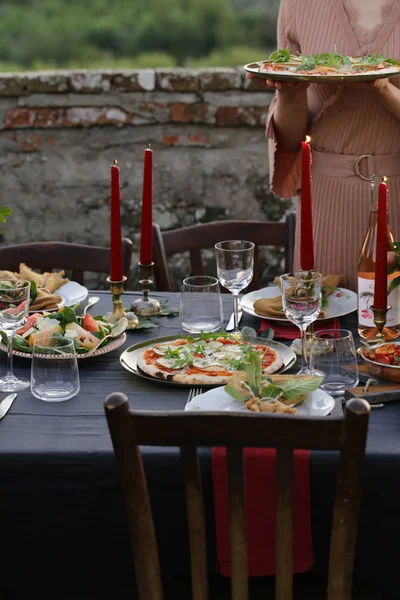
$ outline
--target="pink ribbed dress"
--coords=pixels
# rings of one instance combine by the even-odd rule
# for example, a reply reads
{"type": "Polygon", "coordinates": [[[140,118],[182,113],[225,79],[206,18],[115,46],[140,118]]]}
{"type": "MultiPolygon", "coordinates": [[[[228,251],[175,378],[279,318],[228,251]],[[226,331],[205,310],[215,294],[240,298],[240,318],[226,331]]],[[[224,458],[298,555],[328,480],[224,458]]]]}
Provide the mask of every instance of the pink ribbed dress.
{"type": "MultiPolygon", "coordinates": [[[[344,273],[348,288],[357,289],[357,257],[368,225],[369,209],[369,182],[357,175],[353,167],[354,160],[363,155],[373,155],[359,161],[360,172],[365,178],[375,174],[389,174],[389,221],[396,240],[400,239],[400,122],[384,108],[373,93],[346,88],[342,85],[326,84],[314,84],[308,87],[309,133],[315,159],[312,171],[313,216],[315,268],[323,273],[344,273]]],[[[369,31],[364,30],[357,21],[357,15],[349,0],[282,0],[278,23],[278,46],[307,54],[332,51],[335,45],[340,54],[358,56],[375,52],[400,60],[400,0],[385,1],[381,9],[381,23],[369,31]]],[[[286,198],[298,195],[301,170],[299,153],[289,152],[277,143],[273,125],[273,117],[276,104],[275,98],[271,103],[267,123],[267,134],[269,145],[271,188],[278,197],[286,198]]],[[[295,268],[299,268],[299,227],[296,232],[295,268]]],[[[400,88],[400,76],[390,80],[400,88]]]]}

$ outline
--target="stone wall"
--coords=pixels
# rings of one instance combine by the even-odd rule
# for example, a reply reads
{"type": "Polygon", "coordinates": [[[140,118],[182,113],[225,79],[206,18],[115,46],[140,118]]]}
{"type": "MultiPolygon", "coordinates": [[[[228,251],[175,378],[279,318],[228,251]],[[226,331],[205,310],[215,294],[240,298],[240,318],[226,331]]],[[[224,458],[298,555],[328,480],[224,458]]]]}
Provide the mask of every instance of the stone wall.
{"type": "MultiPolygon", "coordinates": [[[[150,142],[154,151],[154,219],[164,230],[200,222],[222,219],[280,219],[290,207],[291,202],[278,200],[269,192],[267,148],[264,132],[266,113],[272,94],[245,79],[242,70],[228,69],[198,70],[161,69],[134,71],[66,71],[0,75],[0,204],[8,204],[14,212],[5,228],[3,244],[40,240],[61,240],[109,245],[109,167],[116,158],[121,169],[123,234],[134,240],[136,265],[138,258],[143,150],[150,142]]],[[[266,254],[265,273],[273,276],[279,269],[280,256],[266,254]]],[[[186,268],[182,261],[174,262],[177,282],[186,268]]],[[[99,279],[92,279],[92,284],[99,286],[99,279]]],[[[134,268],[133,287],[137,275],[134,268]]]]}

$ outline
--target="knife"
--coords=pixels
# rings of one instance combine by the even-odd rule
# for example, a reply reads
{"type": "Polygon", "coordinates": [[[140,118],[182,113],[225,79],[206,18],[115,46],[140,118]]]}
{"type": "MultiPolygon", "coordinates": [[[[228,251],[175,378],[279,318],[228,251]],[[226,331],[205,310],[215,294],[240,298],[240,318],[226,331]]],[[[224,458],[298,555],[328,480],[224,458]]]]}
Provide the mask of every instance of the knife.
{"type": "MultiPolygon", "coordinates": [[[[226,327],[225,331],[230,331],[234,329],[234,313],[232,313],[227,326],[226,327]]],[[[243,316],[243,313],[241,309],[239,309],[238,314],[238,326],[243,316]]]]}
{"type": "Polygon", "coordinates": [[[17,393],[13,393],[4,398],[4,399],[0,404],[0,420],[6,415],[13,402],[17,396],[17,393]]]}

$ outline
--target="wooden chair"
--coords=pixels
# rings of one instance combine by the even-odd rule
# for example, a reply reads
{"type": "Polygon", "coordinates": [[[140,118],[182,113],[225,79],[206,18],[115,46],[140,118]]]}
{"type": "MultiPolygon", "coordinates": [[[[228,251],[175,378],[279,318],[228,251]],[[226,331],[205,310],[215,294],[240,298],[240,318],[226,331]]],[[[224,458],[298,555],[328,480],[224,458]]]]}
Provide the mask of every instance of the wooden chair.
{"type": "Polygon", "coordinates": [[[203,268],[201,256],[201,249],[211,248],[219,241],[230,239],[244,239],[255,243],[254,272],[253,279],[248,289],[260,289],[258,246],[269,246],[283,247],[285,251],[285,263],[284,272],[292,272],[294,249],[295,223],[295,213],[287,214],[286,222],[236,221],[218,221],[190,226],[180,229],[161,232],[160,227],[153,222],[153,237],[154,275],[156,286],[159,291],[172,291],[167,259],[175,254],[190,251],[191,275],[203,275],[203,268]]]}
{"type": "Polygon", "coordinates": [[[193,599],[207,600],[207,566],[204,510],[197,450],[197,446],[226,446],[229,484],[232,575],[232,600],[248,600],[245,500],[243,477],[243,447],[277,447],[276,583],[275,600],[292,600],[292,527],[293,449],[337,450],[341,452],[332,525],[328,589],[327,600],[351,600],[352,575],[365,450],[370,408],[364,399],[353,399],[347,403],[345,418],[297,418],[265,414],[205,413],[138,411],[130,410],[127,397],[119,392],[106,397],[105,410],[125,499],[136,576],[140,600],[161,600],[163,595],[155,534],[146,482],[139,446],[180,446],[184,476],[191,560],[193,599]]]}
{"type": "MultiPolygon", "coordinates": [[[[18,271],[20,263],[24,262],[31,268],[43,271],[57,269],[62,269],[66,271],[71,271],[71,279],[82,285],[85,271],[110,274],[110,248],[62,242],[35,242],[25,244],[5,246],[0,247],[0,265],[2,270],[18,271]]],[[[123,237],[122,244],[123,274],[129,279],[133,245],[132,240],[123,237]]]]}

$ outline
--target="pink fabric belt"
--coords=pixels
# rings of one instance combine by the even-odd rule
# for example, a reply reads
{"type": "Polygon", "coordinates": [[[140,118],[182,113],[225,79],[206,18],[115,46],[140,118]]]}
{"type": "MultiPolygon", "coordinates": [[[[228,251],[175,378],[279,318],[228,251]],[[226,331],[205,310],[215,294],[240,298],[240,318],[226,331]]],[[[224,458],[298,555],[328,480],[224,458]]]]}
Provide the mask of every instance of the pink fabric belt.
{"type": "Polygon", "coordinates": [[[400,177],[400,154],[374,155],[365,154],[361,155],[349,155],[320,152],[312,149],[312,171],[313,175],[322,175],[340,177],[358,177],[364,180],[369,180],[372,175],[385,175],[389,177],[400,177]]]}

